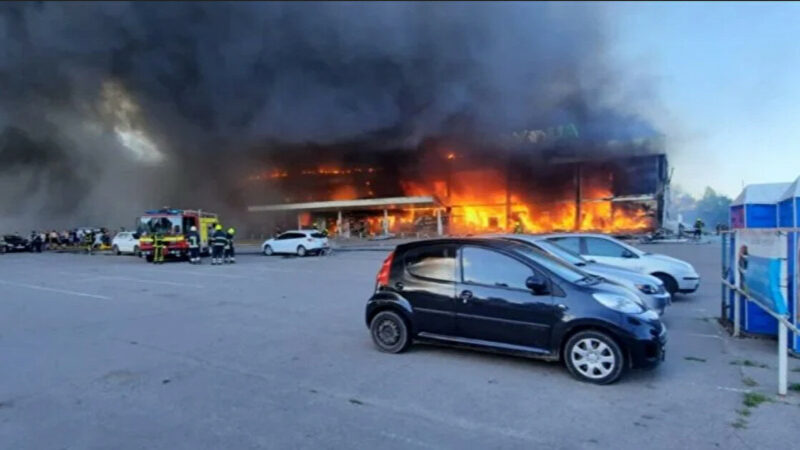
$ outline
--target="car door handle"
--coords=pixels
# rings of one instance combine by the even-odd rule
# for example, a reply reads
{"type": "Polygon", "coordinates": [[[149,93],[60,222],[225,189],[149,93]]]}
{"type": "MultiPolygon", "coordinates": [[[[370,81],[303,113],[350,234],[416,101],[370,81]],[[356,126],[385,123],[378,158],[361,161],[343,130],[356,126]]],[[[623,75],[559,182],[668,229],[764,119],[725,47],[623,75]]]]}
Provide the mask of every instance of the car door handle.
{"type": "Polygon", "coordinates": [[[462,301],[462,303],[466,303],[471,299],[473,295],[471,291],[467,290],[465,290],[460,293],[460,296],[459,296],[462,301]]]}

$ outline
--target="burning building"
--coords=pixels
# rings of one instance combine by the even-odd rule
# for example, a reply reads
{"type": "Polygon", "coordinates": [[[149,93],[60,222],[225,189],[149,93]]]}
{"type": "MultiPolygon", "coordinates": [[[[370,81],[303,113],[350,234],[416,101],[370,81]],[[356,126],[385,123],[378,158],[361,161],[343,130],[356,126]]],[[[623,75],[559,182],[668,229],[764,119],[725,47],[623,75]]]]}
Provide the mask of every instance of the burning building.
{"type": "Polygon", "coordinates": [[[325,149],[315,148],[282,153],[263,171],[251,174],[246,178],[251,205],[247,210],[265,221],[282,222],[282,226],[325,227],[329,232],[347,235],[395,234],[399,235],[468,234],[511,231],[540,232],[576,230],[623,233],[648,232],[660,226],[664,209],[664,196],[668,183],[667,159],[664,153],[656,150],[653,141],[594,145],[563,140],[543,146],[531,141],[531,134],[527,133],[501,145],[466,144],[454,139],[432,139],[413,149],[373,150],[356,145],[325,149]]]}

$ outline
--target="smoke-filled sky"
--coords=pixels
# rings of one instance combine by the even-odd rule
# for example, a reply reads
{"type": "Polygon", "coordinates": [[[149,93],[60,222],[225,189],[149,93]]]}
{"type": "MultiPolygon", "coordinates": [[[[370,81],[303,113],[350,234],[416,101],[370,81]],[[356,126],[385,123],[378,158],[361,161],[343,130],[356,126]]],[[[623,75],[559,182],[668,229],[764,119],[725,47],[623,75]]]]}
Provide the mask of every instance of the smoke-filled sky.
{"type": "Polygon", "coordinates": [[[607,9],[592,4],[392,3],[43,3],[0,4],[0,228],[130,224],[143,209],[167,205],[241,212],[232,184],[252,162],[251,148],[309,143],[326,145],[354,140],[372,142],[375,148],[414,146],[427,137],[449,134],[487,139],[517,130],[575,124],[587,140],[627,139],[658,134],[660,124],[640,118],[642,111],[658,110],[658,98],[648,80],[614,61],[608,34],[610,20],[607,9]]]}

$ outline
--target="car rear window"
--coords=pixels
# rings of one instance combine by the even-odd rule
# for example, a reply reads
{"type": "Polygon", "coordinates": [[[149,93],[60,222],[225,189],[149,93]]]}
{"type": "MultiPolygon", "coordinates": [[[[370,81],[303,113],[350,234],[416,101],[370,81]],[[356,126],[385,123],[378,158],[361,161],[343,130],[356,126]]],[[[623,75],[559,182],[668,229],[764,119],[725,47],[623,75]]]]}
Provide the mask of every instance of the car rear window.
{"type": "Polygon", "coordinates": [[[456,261],[454,248],[446,246],[432,246],[415,249],[407,252],[404,259],[407,272],[416,277],[432,280],[441,281],[452,282],[456,281],[456,261]]]}
{"type": "Polygon", "coordinates": [[[313,238],[325,238],[326,236],[325,234],[317,232],[313,233],[312,233],[309,235],[313,238]]]}

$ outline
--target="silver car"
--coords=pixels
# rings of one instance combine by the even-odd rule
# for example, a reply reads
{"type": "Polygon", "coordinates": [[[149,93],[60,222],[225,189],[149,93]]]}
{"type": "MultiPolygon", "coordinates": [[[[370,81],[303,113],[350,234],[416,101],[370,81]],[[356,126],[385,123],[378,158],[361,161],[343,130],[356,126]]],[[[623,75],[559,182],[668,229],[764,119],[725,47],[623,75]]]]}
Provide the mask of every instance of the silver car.
{"type": "Polygon", "coordinates": [[[671,303],[671,296],[666,290],[662,281],[655,277],[630,270],[605,264],[598,263],[571,252],[539,236],[519,234],[505,234],[492,237],[507,239],[525,243],[562,260],[579,267],[586,272],[626,287],[634,291],[649,308],[663,315],[667,306],[671,303]]]}

